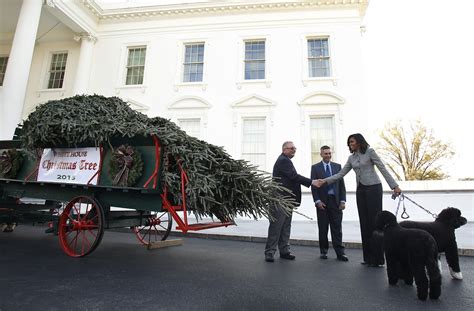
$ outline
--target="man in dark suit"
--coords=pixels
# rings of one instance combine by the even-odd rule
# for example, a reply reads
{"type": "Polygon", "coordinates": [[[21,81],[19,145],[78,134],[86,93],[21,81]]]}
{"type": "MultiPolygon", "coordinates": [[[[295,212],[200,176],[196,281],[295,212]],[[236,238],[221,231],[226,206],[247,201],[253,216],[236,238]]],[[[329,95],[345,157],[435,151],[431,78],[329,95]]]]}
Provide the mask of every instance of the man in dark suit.
{"type": "MultiPolygon", "coordinates": [[[[339,261],[348,261],[342,241],[342,226],[343,210],[345,209],[346,193],[344,180],[342,179],[334,184],[324,186],[320,188],[312,187],[312,193],[317,211],[317,215],[319,231],[320,259],[327,259],[327,254],[329,247],[328,236],[328,230],[330,226],[332,243],[339,261]]],[[[323,179],[337,173],[341,170],[341,165],[330,161],[332,157],[332,153],[329,146],[321,146],[320,151],[322,161],[312,166],[311,171],[311,179],[323,179]]]]}
{"type": "MultiPolygon", "coordinates": [[[[280,254],[280,258],[294,260],[295,256],[290,251],[289,239],[290,235],[292,215],[286,215],[280,208],[274,207],[271,210],[271,214],[274,219],[270,221],[268,232],[268,236],[265,251],[265,260],[268,262],[274,262],[274,255],[278,246],[280,254]]],[[[273,178],[284,187],[290,190],[294,196],[295,201],[299,204],[301,203],[301,185],[308,187],[312,184],[311,180],[298,174],[291,160],[289,160],[295,156],[296,148],[292,141],[286,141],[282,147],[282,153],[278,158],[273,168],[273,178]]]]}

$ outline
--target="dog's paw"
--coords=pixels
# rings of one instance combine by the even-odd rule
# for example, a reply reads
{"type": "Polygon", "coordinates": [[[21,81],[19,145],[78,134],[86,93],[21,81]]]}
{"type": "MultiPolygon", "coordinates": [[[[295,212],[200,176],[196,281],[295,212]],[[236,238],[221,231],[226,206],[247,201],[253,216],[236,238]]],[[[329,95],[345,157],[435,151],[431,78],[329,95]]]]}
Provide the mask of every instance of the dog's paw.
{"type": "Polygon", "coordinates": [[[16,227],[16,223],[9,223],[11,224],[7,224],[5,228],[3,228],[3,232],[7,232],[8,233],[13,232],[14,228],[16,227]]]}
{"type": "Polygon", "coordinates": [[[422,293],[418,292],[417,295],[418,299],[423,301],[427,300],[428,295],[427,291],[425,294],[424,292],[422,293]]]}
{"type": "Polygon", "coordinates": [[[462,272],[457,272],[453,271],[451,267],[449,267],[450,274],[452,278],[453,279],[458,280],[462,280],[463,278],[462,272]]]}
{"type": "Polygon", "coordinates": [[[442,272],[442,265],[440,257],[438,257],[438,265],[440,272],[441,274],[442,272]]]}

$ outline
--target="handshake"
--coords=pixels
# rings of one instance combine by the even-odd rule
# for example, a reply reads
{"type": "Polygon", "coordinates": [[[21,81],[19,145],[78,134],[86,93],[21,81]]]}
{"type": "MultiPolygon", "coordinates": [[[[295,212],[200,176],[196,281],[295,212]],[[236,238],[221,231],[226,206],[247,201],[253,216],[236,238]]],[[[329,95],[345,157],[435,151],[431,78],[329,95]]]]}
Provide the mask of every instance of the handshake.
{"type": "Polygon", "coordinates": [[[314,181],[313,179],[311,185],[315,187],[319,188],[325,184],[326,183],[324,179],[315,179],[314,181]]]}

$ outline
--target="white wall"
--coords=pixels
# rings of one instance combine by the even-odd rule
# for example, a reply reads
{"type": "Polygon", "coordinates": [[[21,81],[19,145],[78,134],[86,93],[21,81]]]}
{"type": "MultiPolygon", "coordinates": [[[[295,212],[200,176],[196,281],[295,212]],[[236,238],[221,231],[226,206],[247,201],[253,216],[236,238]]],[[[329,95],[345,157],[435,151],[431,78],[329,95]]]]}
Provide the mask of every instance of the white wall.
{"type": "Polygon", "coordinates": [[[38,44],[35,47],[28,83],[27,92],[25,102],[23,109],[23,118],[26,118],[38,104],[44,103],[50,100],[65,98],[73,95],[72,91],[79,53],[79,44],[73,40],[73,34],[71,31],[71,41],[49,42],[38,44]],[[51,54],[57,52],[68,52],[65,77],[62,89],[47,89],[48,73],[51,58],[51,54]]]}
{"type": "MultiPolygon", "coordinates": [[[[443,191],[430,192],[422,191],[409,191],[404,191],[408,197],[426,209],[435,214],[439,214],[445,207],[455,207],[461,210],[462,214],[470,221],[474,221],[474,191],[470,190],[449,192],[443,191]]],[[[433,217],[422,209],[406,199],[405,204],[406,210],[411,220],[422,221],[434,221],[433,217]]],[[[347,200],[346,207],[343,218],[344,221],[359,221],[357,209],[355,193],[350,191],[347,195],[347,200]]],[[[302,203],[298,211],[310,217],[316,219],[316,212],[311,193],[305,192],[302,199],[302,203]]],[[[390,193],[385,192],[383,196],[383,209],[391,212],[395,214],[398,204],[399,199],[392,200],[390,193]]],[[[293,214],[293,220],[307,220],[306,218],[297,214],[293,214]]],[[[401,203],[398,214],[398,219],[400,222],[403,206],[401,203]]]]}
{"type": "MultiPolygon", "coordinates": [[[[474,221],[474,181],[411,181],[407,182],[399,182],[401,188],[404,194],[415,202],[431,212],[436,214],[446,207],[455,207],[461,210],[463,215],[470,221],[474,221]]],[[[347,204],[344,213],[344,221],[359,221],[358,217],[355,193],[355,177],[350,173],[344,179],[346,184],[347,194],[347,204]]],[[[428,221],[433,220],[432,216],[405,198],[405,205],[411,220],[428,221]]],[[[303,196],[301,205],[299,211],[313,218],[316,216],[312,197],[309,189],[303,187],[303,196]]],[[[383,209],[395,213],[399,199],[391,200],[391,191],[381,175],[379,174],[384,189],[383,200],[383,209]]],[[[294,220],[305,220],[304,216],[294,215],[294,220]]],[[[399,221],[403,206],[400,203],[399,221]]]]}
{"type": "MultiPolygon", "coordinates": [[[[336,119],[337,148],[346,150],[345,143],[347,135],[355,131],[366,131],[366,106],[361,79],[361,56],[359,47],[360,39],[358,10],[345,9],[326,9],[317,11],[295,11],[267,13],[237,14],[207,17],[171,18],[159,21],[130,22],[103,24],[98,31],[99,39],[95,46],[93,66],[90,83],[90,92],[130,99],[150,107],[146,113],[151,116],[173,117],[177,112],[168,109],[170,104],[187,97],[198,97],[209,103],[211,108],[205,110],[208,122],[202,132],[204,140],[224,147],[233,157],[239,157],[240,116],[255,113],[266,114],[269,118],[268,131],[267,170],[271,170],[273,163],[281,150],[281,143],[286,140],[293,140],[299,149],[294,161],[297,169],[309,175],[310,157],[310,146],[307,137],[308,127],[302,121],[299,102],[314,92],[329,92],[343,98],[345,102],[338,110],[340,114],[336,119]],[[303,55],[306,48],[306,36],[330,35],[332,64],[336,80],[310,81],[304,84],[302,78],[306,73],[303,55]],[[243,40],[249,38],[265,38],[267,42],[267,82],[244,82],[242,76],[243,40]],[[181,84],[182,42],[205,41],[204,80],[202,84],[181,84]],[[147,44],[147,59],[144,85],[138,87],[122,86],[127,46],[147,44]],[[255,107],[241,110],[232,108],[233,105],[253,95],[273,102],[274,108],[255,107]]],[[[328,108],[321,104],[320,112],[328,108]]]]}

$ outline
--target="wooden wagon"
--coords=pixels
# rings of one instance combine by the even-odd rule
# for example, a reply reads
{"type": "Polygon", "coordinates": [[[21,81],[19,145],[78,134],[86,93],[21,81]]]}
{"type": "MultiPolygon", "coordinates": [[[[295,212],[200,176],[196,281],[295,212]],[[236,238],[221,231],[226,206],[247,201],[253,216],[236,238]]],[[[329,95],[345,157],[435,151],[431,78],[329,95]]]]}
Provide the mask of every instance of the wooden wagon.
{"type": "MultiPolygon", "coordinates": [[[[39,150],[37,155],[25,156],[21,167],[14,178],[0,177],[0,222],[9,225],[16,223],[49,223],[49,232],[58,234],[61,247],[68,256],[81,257],[90,254],[100,243],[105,229],[118,228],[131,228],[135,233],[142,244],[148,244],[167,238],[172,228],[173,219],[177,224],[176,229],[184,232],[200,230],[235,224],[231,222],[219,222],[189,224],[185,188],[188,181],[186,173],[179,162],[181,188],[179,193],[169,193],[167,185],[163,181],[164,158],[159,138],[155,134],[147,137],[119,138],[110,140],[110,145],[85,149],[97,155],[97,161],[90,161],[86,158],[77,160],[76,166],[82,167],[84,172],[79,171],[76,175],[64,174],[55,172],[41,175],[41,171],[48,171],[58,165],[54,159],[45,160],[45,151],[55,154],[82,156],[81,148],[55,148],[39,150]],[[134,186],[115,186],[109,173],[112,150],[124,144],[129,144],[140,153],[143,161],[143,173],[134,186]],[[89,170],[86,180],[79,182],[78,177],[89,170]]],[[[21,150],[21,144],[19,140],[0,141],[0,152],[11,150],[21,150]]]]}

